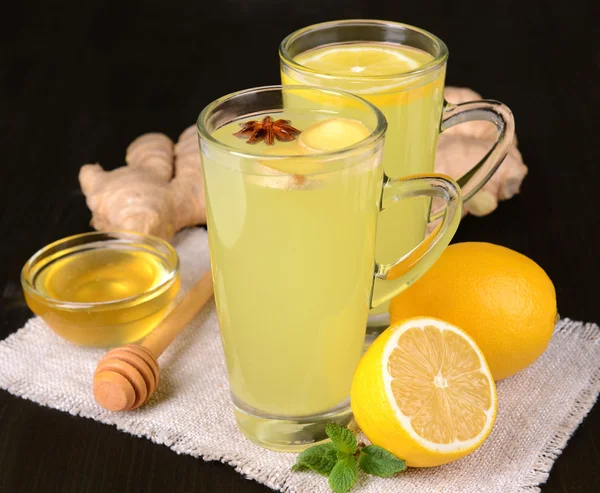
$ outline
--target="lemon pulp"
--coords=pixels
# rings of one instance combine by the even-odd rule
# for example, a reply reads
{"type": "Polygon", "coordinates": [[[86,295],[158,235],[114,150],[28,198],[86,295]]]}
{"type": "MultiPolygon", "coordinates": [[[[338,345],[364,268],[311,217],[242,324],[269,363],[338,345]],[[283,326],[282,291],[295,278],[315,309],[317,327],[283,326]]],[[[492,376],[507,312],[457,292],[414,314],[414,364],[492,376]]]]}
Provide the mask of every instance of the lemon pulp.
{"type": "Polygon", "coordinates": [[[390,376],[390,389],[398,408],[410,421],[410,425],[415,433],[429,442],[437,444],[450,444],[473,440],[485,427],[492,404],[492,381],[482,368],[482,363],[478,354],[464,337],[450,330],[443,330],[432,325],[426,325],[422,328],[412,327],[401,334],[388,359],[387,370],[390,376]]]}

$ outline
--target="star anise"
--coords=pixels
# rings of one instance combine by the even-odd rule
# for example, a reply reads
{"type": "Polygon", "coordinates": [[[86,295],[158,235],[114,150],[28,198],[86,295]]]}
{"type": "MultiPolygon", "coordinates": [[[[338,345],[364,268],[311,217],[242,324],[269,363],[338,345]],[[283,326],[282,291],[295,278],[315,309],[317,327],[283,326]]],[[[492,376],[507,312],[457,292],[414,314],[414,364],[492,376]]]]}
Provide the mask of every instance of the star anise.
{"type": "Polygon", "coordinates": [[[265,116],[261,121],[253,120],[240,124],[243,129],[233,134],[239,138],[247,138],[246,142],[249,144],[254,144],[264,140],[267,145],[274,145],[276,139],[279,141],[292,141],[302,132],[290,125],[290,121],[282,119],[274,120],[269,116],[265,116]]]}

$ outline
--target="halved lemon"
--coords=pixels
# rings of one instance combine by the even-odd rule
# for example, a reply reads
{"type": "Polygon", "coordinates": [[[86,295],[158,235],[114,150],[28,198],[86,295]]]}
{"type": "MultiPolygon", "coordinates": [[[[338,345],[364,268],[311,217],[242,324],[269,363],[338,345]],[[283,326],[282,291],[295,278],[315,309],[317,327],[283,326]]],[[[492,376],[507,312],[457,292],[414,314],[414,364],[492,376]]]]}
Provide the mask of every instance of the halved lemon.
{"type": "Polygon", "coordinates": [[[486,440],[494,425],[497,409],[497,398],[495,384],[483,354],[471,337],[459,328],[438,319],[419,317],[398,322],[387,329],[371,346],[363,356],[356,370],[351,391],[351,403],[356,421],[371,442],[386,449],[413,467],[431,467],[454,461],[474,451],[486,440]]]}

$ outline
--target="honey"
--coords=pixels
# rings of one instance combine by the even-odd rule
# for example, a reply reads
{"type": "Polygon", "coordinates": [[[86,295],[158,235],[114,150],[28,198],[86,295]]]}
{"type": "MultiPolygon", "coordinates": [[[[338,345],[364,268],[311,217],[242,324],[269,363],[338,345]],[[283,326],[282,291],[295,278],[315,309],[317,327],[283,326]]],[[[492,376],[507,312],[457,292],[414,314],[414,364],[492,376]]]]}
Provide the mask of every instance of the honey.
{"type": "Polygon", "coordinates": [[[105,235],[102,241],[82,241],[74,245],[68,243],[63,246],[58,242],[39,252],[28,262],[23,270],[23,285],[27,302],[32,311],[41,317],[57,333],[66,339],[84,346],[110,346],[133,342],[142,338],[156,326],[164,316],[179,287],[178,264],[176,254],[170,246],[158,238],[146,237],[147,242],[141,242],[137,234],[119,233],[119,239],[100,233],[93,233],[89,235],[105,235]],[[132,241],[124,241],[123,235],[127,236],[132,241]]]}
{"type": "Polygon", "coordinates": [[[143,251],[135,251],[112,248],[86,251],[60,259],[50,265],[36,277],[35,287],[49,298],[61,301],[84,303],[107,302],[129,298],[155,288],[169,275],[168,267],[151,253],[143,251]]]}

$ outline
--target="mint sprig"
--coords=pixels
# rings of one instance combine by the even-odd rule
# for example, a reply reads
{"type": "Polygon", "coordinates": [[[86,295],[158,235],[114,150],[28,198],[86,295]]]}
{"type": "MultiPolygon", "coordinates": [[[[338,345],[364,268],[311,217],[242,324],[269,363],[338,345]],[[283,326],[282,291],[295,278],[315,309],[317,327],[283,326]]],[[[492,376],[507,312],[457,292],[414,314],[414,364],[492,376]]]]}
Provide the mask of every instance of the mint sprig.
{"type": "Polygon", "coordinates": [[[330,443],[316,445],[302,452],[298,457],[296,463],[292,468],[293,471],[300,471],[311,470],[328,477],[329,484],[333,493],[347,493],[356,483],[359,468],[368,474],[380,477],[390,477],[406,469],[405,462],[379,446],[371,445],[357,444],[356,438],[351,431],[337,423],[329,423],[326,427],[326,433],[331,440],[330,443]]]}

